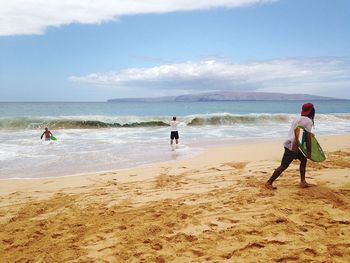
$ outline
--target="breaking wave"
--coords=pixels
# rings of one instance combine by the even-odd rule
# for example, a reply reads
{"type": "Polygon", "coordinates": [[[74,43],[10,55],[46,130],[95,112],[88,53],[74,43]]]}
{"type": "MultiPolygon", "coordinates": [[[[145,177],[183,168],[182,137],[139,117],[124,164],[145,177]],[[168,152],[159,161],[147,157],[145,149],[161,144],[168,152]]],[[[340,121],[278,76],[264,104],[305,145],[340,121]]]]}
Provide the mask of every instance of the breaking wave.
{"type": "Polygon", "coordinates": [[[193,126],[212,125],[224,125],[245,124],[255,123],[270,122],[288,122],[291,116],[286,114],[258,114],[238,115],[225,114],[221,115],[216,115],[198,116],[193,118],[188,124],[193,126]]]}
{"type": "MultiPolygon", "coordinates": [[[[169,126],[169,121],[172,116],[61,116],[57,117],[4,117],[0,118],[0,129],[11,129],[15,130],[32,129],[41,129],[48,127],[51,129],[88,129],[111,128],[131,128],[154,127],[162,127],[169,126]]],[[[297,115],[289,114],[246,114],[238,115],[227,113],[214,113],[212,114],[204,114],[181,116],[177,117],[179,122],[189,126],[227,126],[239,124],[283,123],[288,123],[297,115]]],[[[346,113],[342,114],[318,114],[315,121],[328,122],[348,122],[350,119],[350,114],[346,113]]]]}

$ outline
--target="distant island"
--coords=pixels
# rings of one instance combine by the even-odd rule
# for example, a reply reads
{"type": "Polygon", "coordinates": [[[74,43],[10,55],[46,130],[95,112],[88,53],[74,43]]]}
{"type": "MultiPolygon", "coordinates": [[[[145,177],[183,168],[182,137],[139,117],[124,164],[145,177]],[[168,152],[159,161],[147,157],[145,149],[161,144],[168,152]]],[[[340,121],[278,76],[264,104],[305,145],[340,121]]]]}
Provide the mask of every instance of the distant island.
{"type": "Polygon", "coordinates": [[[340,100],[340,99],[328,97],[319,96],[306,94],[288,94],[280,93],[258,92],[237,92],[224,91],[220,92],[215,92],[195,94],[190,94],[175,96],[156,97],[140,98],[125,98],[111,99],[107,102],[199,102],[222,101],[296,101],[301,100],[305,101],[318,100],[340,100]]]}

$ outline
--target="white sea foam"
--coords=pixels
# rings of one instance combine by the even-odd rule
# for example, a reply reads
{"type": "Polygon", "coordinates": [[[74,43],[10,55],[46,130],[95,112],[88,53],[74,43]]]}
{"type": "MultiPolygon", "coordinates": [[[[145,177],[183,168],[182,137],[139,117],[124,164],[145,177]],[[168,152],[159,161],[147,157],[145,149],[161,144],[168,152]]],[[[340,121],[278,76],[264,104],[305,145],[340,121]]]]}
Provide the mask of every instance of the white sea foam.
{"type": "MultiPolygon", "coordinates": [[[[169,127],[157,125],[157,121],[166,124],[172,116],[107,116],[95,115],[30,117],[22,118],[12,117],[0,118],[0,178],[7,178],[11,177],[28,178],[55,176],[125,168],[156,162],[165,161],[186,157],[202,150],[199,148],[182,145],[193,145],[197,142],[228,140],[234,141],[241,140],[251,140],[255,138],[281,138],[281,142],[289,130],[291,120],[297,115],[280,113],[268,114],[262,113],[240,114],[223,113],[216,113],[179,116],[180,146],[173,151],[169,144],[169,127]],[[58,139],[54,142],[40,141],[43,125],[58,123],[68,124],[69,128],[51,128],[53,133],[58,139]],[[135,124],[131,127],[100,127],[101,123],[108,124],[135,124]],[[85,127],[83,122],[94,121],[85,127]],[[137,127],[136,123],[144,123],[137,127]]],[[[350,133],[350,113],[341,114],[316,114],[314,131],[317,135],[350,133]]],[[[199,143],[200,147],[206,143],[199,143]]]]}

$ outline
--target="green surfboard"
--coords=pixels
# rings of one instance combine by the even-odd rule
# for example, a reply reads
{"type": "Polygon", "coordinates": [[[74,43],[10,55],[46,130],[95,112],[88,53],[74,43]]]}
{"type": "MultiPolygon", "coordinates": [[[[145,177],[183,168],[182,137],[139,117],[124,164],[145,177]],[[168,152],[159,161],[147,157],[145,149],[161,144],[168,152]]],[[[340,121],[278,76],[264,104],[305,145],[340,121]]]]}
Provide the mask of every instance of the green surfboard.
{"type": "MultiPolygon", "coordinates": [[[[326,157],[320,145],[314,135],[311,132],[311,155],[310,159],[313,161],[317,162],[321,162],[325,160],[327,158],[326,157]]],[[[295,136],[298,146],[299,150],[303,153],[304,156],[307,156],[307,150],[306,143],[307,133],[308,133],[303,126],[297,126],[294,131],[295,136]]]]}
{"type": "Polygon", "coordinates": [[[56,141],[57,140],[56,137],[55,138],[52,134],[50,137],[51,140],[56,141]]]}

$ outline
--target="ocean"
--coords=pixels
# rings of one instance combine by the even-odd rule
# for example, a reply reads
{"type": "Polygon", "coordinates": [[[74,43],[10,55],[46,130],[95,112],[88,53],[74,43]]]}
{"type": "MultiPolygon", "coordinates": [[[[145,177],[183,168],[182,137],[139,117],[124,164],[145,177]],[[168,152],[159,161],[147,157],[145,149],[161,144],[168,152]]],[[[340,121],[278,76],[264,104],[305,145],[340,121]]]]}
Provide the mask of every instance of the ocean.
{"type": "MultiPolygon", "coordinates": [[[[129,168],[138,166],[190,157],[204,151],[209,147],[231,144],[264,141],[279,138],[282,146],[283,140],[288,132],[292,119],[299,115],[302,101],[248,101],[228,102],[169,102],[165,103],[89,102],[0,102],[0,179],[11,178],[32,178],[61,176],[129,168]],[[176,147],[169,145],[169,122],[173,116],[177,116],[179,123],[180,144],[176,147]],[[54,142],[41,141],[40,137],[45,127],[48,127],[58,140],[54,142]]],[[[316,135],[350,134],[350,101],[314,101],[316,112],[314,131],[316,135]]]]}

